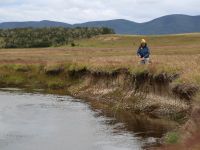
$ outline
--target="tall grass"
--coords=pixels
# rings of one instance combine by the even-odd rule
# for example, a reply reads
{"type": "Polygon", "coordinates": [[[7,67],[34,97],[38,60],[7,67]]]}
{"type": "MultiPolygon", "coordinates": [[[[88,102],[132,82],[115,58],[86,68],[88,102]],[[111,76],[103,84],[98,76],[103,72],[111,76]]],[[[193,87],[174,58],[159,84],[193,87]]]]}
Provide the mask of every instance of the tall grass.
{"type": "Polygon", "coordinates": [[[180,78],[176,82],[185,83],[191,83],[200,84],[200,41],[200,34],[188,34],[184,35],[178,35],[156,36],[149,36],[145,37],[149,43],[151,50],[152,54],[151,56],[152,64],[145,66],[139,65],[140,60],[135,54],[141,38],[144,36],[128,36],[112,35],[98,36],[94,38],[83,40],[75,41],[81,46],[73,48],[65,47],[56,48],[34,49],[0,49],[0,63],[8,67],[10,63],[14,70],[22,71],[26,72],[29,68],[22,66],[25,65],[34,65],[47,66],[47,69],[50,69],[55,66],[59,66],[61,64],[70,69],[77,69],[86,67],[91,70],[96,71],[101,71],[110,72],[118,68],[126,68],[135,73],[141,72],[146,70],[154,74],[158,74],[163,72],[170,73],[176,73],[180,74],[180,78]]]}

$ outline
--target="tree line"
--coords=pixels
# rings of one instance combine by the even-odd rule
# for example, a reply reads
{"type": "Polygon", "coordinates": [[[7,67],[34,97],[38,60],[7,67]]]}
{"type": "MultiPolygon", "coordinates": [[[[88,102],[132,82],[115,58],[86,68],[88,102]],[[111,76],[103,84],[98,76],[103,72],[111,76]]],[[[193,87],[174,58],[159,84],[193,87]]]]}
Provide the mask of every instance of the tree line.
{"type": "Polygon", "coordinates": [[[74,40],[89,38],[99,35],[108,34],[114,34],[114,30],[109,28],[102,27],[98,28],[94,27],[89,28],[87,27],[67,28],[57,27],[53,27],[55,28],[28,28],[12,29],[0,30],[0,48],[32,48],[43,47],[47,47],[56,46],[54,47],[71,44],[72,46],[76,46],[74,44],[74,40]]]}

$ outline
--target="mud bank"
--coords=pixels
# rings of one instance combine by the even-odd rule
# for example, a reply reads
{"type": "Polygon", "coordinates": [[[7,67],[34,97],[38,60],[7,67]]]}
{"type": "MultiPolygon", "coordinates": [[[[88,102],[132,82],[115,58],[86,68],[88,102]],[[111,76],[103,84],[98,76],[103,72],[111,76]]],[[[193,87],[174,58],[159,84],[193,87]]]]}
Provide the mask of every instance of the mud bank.
{"type": "Polygon", "coordinates": [[[181,84],[176,84],[174,81],[180,76],[177,74],[161,73],[157,74],[153,74],[147,71],[132,73],[126,68],[117,69],[109,72],[104,71],[90,70],[85,67],[79,68],[73,68],[70,66],[58,66],[54,67],[42,66],[8,65],[4,66],[1,66],[0,77],[0,87],[13,87],[33,89],[44,89],[49,92],[54,91],[80,98],[95,102],[97,104],[115,111],[125,110],[131,112],[148,114],[153,117],[165,118],[178,121],[183,120],[189,116],[192,109],[192,100],[198,91],[199,88],[195,85],[181,84]]]}
{"type": "Polygon", "coordinates": [[[115,110],[119,110],[122,109],[128,111],[133,111],[137,113],[144,113],[154,117],[165,118],[178,121],[183,120],[190,114],[191,108],[191,103],[192,99],[198,91],[198,87],[194,85],[179,84],[175,84],[172,82],[180,76],[177,74],[170,74],[164,73],[156,75],[151,74],[147,72],[143,72],[136,74],[132,74],[126,69],[119,69],[114,71],[110,73],[104,72],[92,72],[86,69],[80,70],[74,70],[69,72],[68,77],[74,80],[79,80],[78,84],[76,84],[69,86],[68,90],[71,95],[85,99],[94,100],[107,105],[115,110]]]}

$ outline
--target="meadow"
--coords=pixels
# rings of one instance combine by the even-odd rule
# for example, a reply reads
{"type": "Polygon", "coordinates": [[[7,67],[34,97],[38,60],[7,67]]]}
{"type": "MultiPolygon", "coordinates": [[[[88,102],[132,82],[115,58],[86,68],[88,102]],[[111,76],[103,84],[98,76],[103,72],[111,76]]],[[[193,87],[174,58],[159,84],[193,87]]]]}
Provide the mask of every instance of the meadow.
{"type": "Polygon", "coordinates": [[[71,45],[65,45],[61,47],[40,48],[8,49],[0,49],[0,64],[3,65],[9,64],[28,65],[37,65],[56,66],[66,64],[73,64],[74,67],[78,68],[82,68],[86,67],[91,70],[98,71],[104,71],[111,72],[118,68],[128,68],[132,72],[140,72],[146,70],[154,74],[158,74],[163,72],[170,73],[176,73],[180,75],[180,77],[177,82],[185,83],[189,83],[200,84],[200,33],[195,33],[193,34],[167,35],[163,36],[150,36],[106,35],[101,35],[88,39],[84,39],[75,41],[75,47],[71,47],[71,45]],[[144,66],[139,64],[140,58],[137,57],[136,54],[137,49],[140,43],[141,37],[146,39],[151,50],[151,59],[152,63],[148,66],[144,66]]]}

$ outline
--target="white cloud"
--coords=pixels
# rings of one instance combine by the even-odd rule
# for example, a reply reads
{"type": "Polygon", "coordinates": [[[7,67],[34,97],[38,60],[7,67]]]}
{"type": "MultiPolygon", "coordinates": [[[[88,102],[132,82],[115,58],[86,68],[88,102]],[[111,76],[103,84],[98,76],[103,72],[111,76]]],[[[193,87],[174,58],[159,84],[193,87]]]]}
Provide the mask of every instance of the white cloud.
{"type": "Polygon", "coordinates": [[[128,19],[139,22],[147,21],[155,18],[161,16],[169,14],[177,14],[200,15],[200,1],[198,0],[182,1],[184,0],[121,0],[93,0],[95,1],[87,0],[5,0],[0,0],[0,22],[9,21],[16,21],[39,20],[50,20],[61,21],[71,23],[76,23],[94,20],[102,20],[115,19],[119,18],[128,19]]]}

